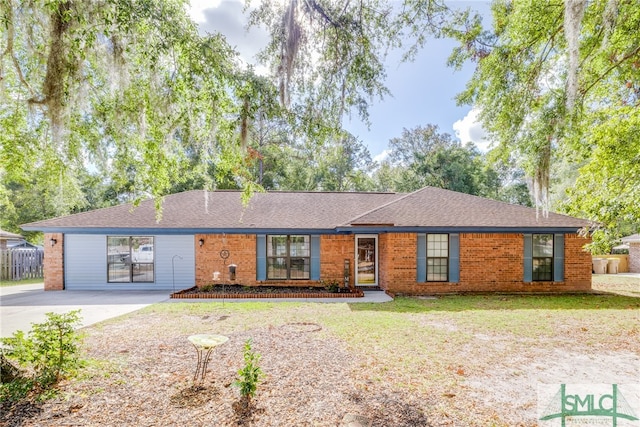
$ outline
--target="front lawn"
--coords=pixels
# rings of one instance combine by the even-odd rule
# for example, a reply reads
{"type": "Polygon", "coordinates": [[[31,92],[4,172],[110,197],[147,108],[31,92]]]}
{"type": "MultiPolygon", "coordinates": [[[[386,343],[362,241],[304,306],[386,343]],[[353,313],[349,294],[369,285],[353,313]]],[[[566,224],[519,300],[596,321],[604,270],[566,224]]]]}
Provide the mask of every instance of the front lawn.
{"type": "Polygon", "coordinates": [[[242,364],[243,344],[251,337],[254,351],[261,355],[260,366],[266,375],[258,385],[253,416],[241,422],[258,426],[289,425],[337,426],[349,417],[372,422],[374,426],[537,426],[537,388],[538,384],[582,383],[629,384],[640,378],[640,298],[612,295],[544,296],[448,296],[435,299],[403,298],[384,304],[253,303],[158,303],[128,316],[87,328],[86,355],[92,360],[83,377],[66,384],[60,398],[40,405],[31,418],[21,420],[28,425],[235,425],[238,421],[233,408],[240,395],[232,385],[242,364]],[[212,333],[228,335],[230,341],[215,349],[203,387],[192,388],[192,378],[196,365],[196,352],[186,338],[195,333],[212,333]]]}
{"type": "Polygon", "coordinates": [[[640,297],[640,277],[621,274],[594,274],[592,277],[592,288],[595,290],[618,293],[620,294],[640,297]]]}
{"type": "Polygon", "coordinates": [[[32,279],[12,280],[0,280],[0,287],[4,287],[20,285],[35,284],[43,283],[44,279],[42,278],[36,278],[32,279]]]}

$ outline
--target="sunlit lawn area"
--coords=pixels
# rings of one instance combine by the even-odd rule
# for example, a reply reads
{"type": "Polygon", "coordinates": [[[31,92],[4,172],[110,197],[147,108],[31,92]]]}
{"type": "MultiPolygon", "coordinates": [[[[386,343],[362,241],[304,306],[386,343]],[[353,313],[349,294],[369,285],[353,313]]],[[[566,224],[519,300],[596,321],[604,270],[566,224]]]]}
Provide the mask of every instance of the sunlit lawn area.
{"type": "MultiPolygon", "coordinates": [[[[135,408],[151,424],[162,425],[185,421],[196,410],[202,423],[227,426],[233,419],[231,404],[238,392],[230,386],[241,363],[243,342],[251,337],[266,376],[254,400],[260,409],[251,425],[273,425],[275,419],[286,425],[337,426],[346,412],[365,416],[376,425],[432,425],[497,426],[536,425],[536,385],[543,383],[635,383],[640,376],[640,299],[620,295],[492,296],[448,296],[435,299],[401,298],[385,304],[251,303],[159,303],[140,311],[87,329],[86,354],[94,360],[83,379],[68,384],[67,397],[52,405],[60,413],[72,413],[75,423],[127,423],[127,407],[135,408]],[[185,338],[195,333],[212,333],[228,335],[230,341],[214,351],[208,382],[194,408],[176,404],[175,396],[190,388],[196,353],[185,338]],[[66,405],[81,409],[64,412],[66,405]]],[[[45,407],[42,418],[53,409],[45,407]]]]}
{"type": "Polygon", "coordinates": [[[36,278],[34,279],[10,280],[0,280],[0,287],[4,287],[21,285],[34,284],[43,283],[44,278],[36,278]]]}
{"type": "Polygon", "coordinates": [[[631,276],[633,275],[615,274],[594,274],[592,277],[592,288],[596,290],[619,293],[627,295],[640,297],[640,275],[631,276]]]}

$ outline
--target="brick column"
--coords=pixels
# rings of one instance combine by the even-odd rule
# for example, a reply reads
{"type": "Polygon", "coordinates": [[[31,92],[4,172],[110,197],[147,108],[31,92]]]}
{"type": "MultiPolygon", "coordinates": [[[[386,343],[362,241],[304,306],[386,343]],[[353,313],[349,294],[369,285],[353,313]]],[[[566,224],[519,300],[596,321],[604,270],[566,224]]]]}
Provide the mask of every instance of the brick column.
{"type": "Polygon", "coordinates": [[[61,233],[45,233],[44,238],[44,287],[45,291],[56,290],[64,290],[64,270],[63,259],[64,253],[64,235],[61,233]],[[51,238],[56,240],[55,244],[52,246],[51,238]]]}
{"type": "Polygon", "coordinates": [[[629,242],[629,272],[636,273],[640,273],[640,242],[629,242]]]}

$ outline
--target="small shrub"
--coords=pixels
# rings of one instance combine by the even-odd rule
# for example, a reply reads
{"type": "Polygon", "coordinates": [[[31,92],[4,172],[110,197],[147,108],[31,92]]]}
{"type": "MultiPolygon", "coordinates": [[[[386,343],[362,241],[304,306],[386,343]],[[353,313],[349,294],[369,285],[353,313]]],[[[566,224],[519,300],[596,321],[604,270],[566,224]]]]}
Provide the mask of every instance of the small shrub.
{"type": "Polygon", "coordinates": [[[332,293],[335,293],[339,291],[340,287],[340,283],[336,280],[332,280],[328,281],[322,281],[322,283],[326,290],[332,293]]]}
{"type": "Polygon", "coordinates": [[[257,353],[253,352],[251,345],[253,340],[249,339],[245,342],[243,355],[245,364],[243,368],[238,371],[239,378],[233,385],[239,388],[242,399],[246,401],[247,405],[255,394],[257,389],[258,384],[262,375],[262,371],[258,365],[261,356],[257,353]]]}
{"type": "Polygon", "coordinates": [[[18,400],[24,397],[32,391],[42,396],[62,379],[73,375],[82,364],[78,356],[82,336],[74,330],[80,323],[79,309],[65,314],[48,313],[46,322],[32,324],[32,329],[27,336],[21,331],[15,332],[12,337],[0,339],[0,343],[4,346],[2,350],[3,370],[10,369],[10,359],[16,362],[20,368],[10,381],[0,386],[0,400],[18,400]]]}

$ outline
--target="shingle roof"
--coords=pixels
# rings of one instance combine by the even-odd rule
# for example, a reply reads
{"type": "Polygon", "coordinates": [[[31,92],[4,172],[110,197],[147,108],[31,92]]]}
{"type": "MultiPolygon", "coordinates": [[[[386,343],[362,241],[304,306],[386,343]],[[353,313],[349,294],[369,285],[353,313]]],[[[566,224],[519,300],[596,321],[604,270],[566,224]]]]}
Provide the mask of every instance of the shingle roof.
{"type": "Polygon", "coordinates": [[[628,236],[621,238],[622,242],[628,243],[633,242],[640,242],[640,234],[636,234],[628,236]]]}
{"type": "Polygon", "coordinates": [[[351,225],[362,224],[391,223],[399,227],[429,226],[440,227],[507,227],[511,228],[530,227],[574,227],[578,228],[588,225],[587,221],[564,215],[550,213],[546,216],[532,208],[497,201],[485,198],[452,191],[433,187],[426,187],[378,208],[350,221],[351,225]]]}
{"type": "Polygon", "coordinates": [[[242,205],[240,191],[220,191],[208,192],[196,190],[166,196],[163,204],[162,217],[157,221],[153,200],[144,201],[137,207],[127,204],[22,225],[25,230],[98,229],[109,228],[219,230],[268,229],[287,229],[330,230],[364,226],[393,227],[411,227],[522,228],[526,227],[545,228],[578,228],[588,225],[587,221],[557,214],[550,213],[548,217],[537,215],[534,209],[432,187],[427,187],[412,193],[312,192],[279,192],[257,193],[252,196],[247,206],[242,205]]]}
{"type": "Polygon", "coordinates": [[[338,225],[358,215],[399,197],[396,193],[346,193],[324,192],[282,192],[254,193],[247,206],[242,205],[240,191],[223,191],[205,192],[200,189],[166,196],[164,201],[161,220],[157,221],[153,200],[145,200],[137,207],[127,204],[26,224],[23,229],[66,228],[171,228],[211,229],[263,228],[333,229],[338,225]]]}
{"type": "Polygon", "coordinates": [[[23,236],[0,229],[0,240],[12,240],[21,239],[24,237],[23,236]]]}

